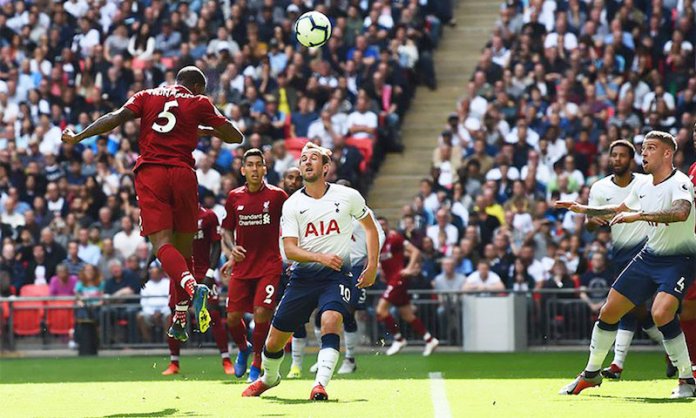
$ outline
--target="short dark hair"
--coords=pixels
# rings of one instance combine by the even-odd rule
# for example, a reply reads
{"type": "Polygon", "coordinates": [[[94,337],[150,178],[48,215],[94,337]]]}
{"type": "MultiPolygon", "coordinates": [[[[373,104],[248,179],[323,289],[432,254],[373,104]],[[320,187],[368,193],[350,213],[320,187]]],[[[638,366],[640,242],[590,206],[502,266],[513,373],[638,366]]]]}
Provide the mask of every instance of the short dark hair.
{"type": "Polygon", "coordinates": [[[205,87],[207,85],[207,81],[205,76],[201,70],[194,66],[186,66],[180,70],[177,74],[176,79],[176,83],[182,85],[186,87],[191,87],[196,84],[201,84],[205,87]]]}
{"type": "Polygon", "coordinates": [[[635,153],[635,147],[630,141],[623,139],[622,139],[612,142],[609,148],[609,152],[611,153],[615,147],[619,146],[623,146],[627,148],[628,148],[630,157],[634,159],[635,153]]]}
{"type": "Polygon", "coordinates": [[[645,136],[644,140],[655,139],[668,146],[674,151],[677,151],[678,145],[676,139],[670,134],[666,132],[658,131],[653,130],[653,131],[648,132],[645,136]]]}
{"type": "Polygon", "coordinates": [[[265,161],[263,153],[260,149],[256,148],[251,148],[244,153],[242,160],[242,164],[245,164],[248,158],[254,156],[260,157],[262,161],[265,166],[265,161]]]}

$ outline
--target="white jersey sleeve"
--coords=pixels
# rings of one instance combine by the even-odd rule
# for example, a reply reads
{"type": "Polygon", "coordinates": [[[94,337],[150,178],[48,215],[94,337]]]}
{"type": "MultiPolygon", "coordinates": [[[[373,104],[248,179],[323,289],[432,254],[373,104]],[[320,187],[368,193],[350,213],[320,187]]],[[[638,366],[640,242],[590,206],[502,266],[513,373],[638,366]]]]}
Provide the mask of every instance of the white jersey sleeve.
{"type": "Polygon", "coordinates": [[[640,210],[641,204],[640,206],[640,201],[639,196],[637,190],[640,187],[633,187],[630,191],[626,197],[623,202],[624,205],[633,210],[640,210]]]}
{"type": "Polygon", "coordinates": [[[295,200],[288,199],[284,203],[282,209],[281,225],[282,237],[292,237],[299,238],[300,234],[300,229],[299,220],[297,216],[297,211],[295,205],[295,200]]]}
{"type": "Polygon", "coordinates": [[[360,193],[353,189],[346,189],[349,190],[349,207],[350,213],[355,219],[359,220],[367,216],[369,210],[366,204],[365,200],[360,193]]]}

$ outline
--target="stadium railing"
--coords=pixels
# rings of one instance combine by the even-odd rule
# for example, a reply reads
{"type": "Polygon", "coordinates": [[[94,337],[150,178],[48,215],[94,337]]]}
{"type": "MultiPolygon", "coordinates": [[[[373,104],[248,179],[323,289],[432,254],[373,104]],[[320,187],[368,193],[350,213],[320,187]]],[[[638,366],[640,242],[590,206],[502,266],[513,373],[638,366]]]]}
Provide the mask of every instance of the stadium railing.
{"type": "MultiPolygon", "coordinates": [[[[75,348],[80,340],[73,331],[87,325],[95,328],[100,349],[142,349],[166,347],[165,335],[167,323],[151,325],[151,341],[145,341],[138,328],[137,315],[141,312],[140,295],[116,298],[105,297],[88,302],[85,306],[78,305],[74,297],[18,297],[0,298],[0,348],[4,351],[43,350],[75,348]]],[[[464,330],[465,323],[471,323],[471,318],[465,318],[466,298],[472,296],[493,299],[516,297],[524,306],[523,331],[526,336],[526,347],[557,345],[587,345],[596,316],[582,299],[578,299],[576,289],[542,289],[533,291],[476,292],[420,290],[409,290],[416,313],[430,332],[445,346],[464,348],[465,335],[471,330],[464,330]]],[[[375,307],[381,293],[375,289],[368,292],[368,310],[357,314],[362,346],[376,349],[392,342],[381,324],[376,318],[375,307]]],[[[215,344],[209,331],[202,335],[194,330],[190,319],[189,323],[190,347],[214,348],[215,344]]],[[[414,345],[423,344],[422,340],[402,321],[401,333],[414,345]]],[[[638,344],[649,344],[649,339],[642,332],[638,332],[634,341],[638,344]]],[[[486,315],[494,317],[503,313],[473,311],[476,316],[486,315]]],[[[506,330],[487,328],[484,332],[501,332],[506,330]]],[[[392,314],[398,322],[398,311],[392,307],[392,314]]],[[[220,304],[221,313],[224,319],[224,305],[220,304]]]]}

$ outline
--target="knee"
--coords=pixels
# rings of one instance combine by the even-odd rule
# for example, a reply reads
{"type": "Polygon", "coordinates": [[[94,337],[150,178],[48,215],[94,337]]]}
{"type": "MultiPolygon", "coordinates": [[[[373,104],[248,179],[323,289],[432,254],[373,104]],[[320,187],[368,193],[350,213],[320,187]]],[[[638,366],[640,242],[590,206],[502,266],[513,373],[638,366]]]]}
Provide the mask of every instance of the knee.
{"type": "Polygon", "coordinates": [[[321,322],[321,328],[322,334],[332,333],[336,334],[340,333],[340,327],[342,324],[342,316],[339,312],[333,311],[326,311],[322,313],[321,322]]]}
{"type": "Polygon", "coordinates": [[[387,304],[380,303],[377,305],[376,312],[377,316],[381,319],[385,318],[388,314],[388,309],[386,305],[387,304]]]}
{"type": "Polygon", "coordinates": [[[673,310],[663,306],[657,306],[653,307],[652,314],[653,320],[655,324],[659,327],[663,326],[667,324],[672,321],[675,317],[675,313],[673,310]]]}
{"type": "Polygon", "coordinates": [[[234,328],[238,326],[239,326],[240,322],[242,319],[242,313],[240,312],[229,312],[227,316],[227,324],[229,328],[234,328]]]}
{"type": "Polygon", "coordinates": [[[255,307],[254,310],[254,319],[255,323],[266,323],[270,321],[273,315],[273,311],[263,307],[255,307]]]}
{"type": "Polygon", "coordinates": [[[617,309],[615,309],[610,303],[606,303],[601,307],[600,312],[599,319],[607,323],[612,324],[619,322],[621,316],[617,309]]]}

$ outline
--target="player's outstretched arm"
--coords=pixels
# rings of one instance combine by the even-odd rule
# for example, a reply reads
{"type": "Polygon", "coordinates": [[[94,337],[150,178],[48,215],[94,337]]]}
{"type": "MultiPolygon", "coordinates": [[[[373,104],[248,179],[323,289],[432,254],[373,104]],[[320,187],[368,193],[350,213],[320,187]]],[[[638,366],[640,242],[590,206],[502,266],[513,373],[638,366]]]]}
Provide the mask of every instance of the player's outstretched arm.
{"type": "Polygon", "coordinates": [[[244,135],[229,121],[215,128],[199,126],[198,131],[198,136],[214,136],[220,138],[223,142],[228,143],[242,143],[244,139],[244,135]]]}
{"type": "Polygon", "coordinates": [[[629,223],[637,221],[645,221],[654,224],[663,223],[670,224],[668,223],[682,222],[686,221],[691,211],[691,202],[689,201],[680,199],[673,202],[671,208],[664,210],[655,212],[619,213],[612,219],[611,224],[612,225],[619,223],[629,223]]]}
{"type": "Polygon", "coordinates": [[[288,259],[298,262],[312,262],[319,263],[327,267],[337,271],[341,270],[343,263],[343,259],[335,254],[326,254],[311,252],[300,248],[298,244],[298,238],[294,237],[283,237],[283,243],[285,252],[288,259]]]}
{"type": "Polygon", "coordinates": [[[365,268],[358,279],[358,288],[364,288],[372,286],[375,281],[377,272],[380,248],[379,241],[379,235],[377,227],[372,216],[366,216],[359,220],[359,221],[366,233],[367,261],[365,268]]]}
{"type": "Polygon", "coordinates": [[[584,214],[590,217],[598,217],[610,215],[614,215],[621,212],[629,212],[632,210],[623,203],[617,205],[595,206],[591,206],[583,205],[577,202],[571,201],[557,201],[553,204],[555,208],[564,208],[576,213],[584,214]]]}
{"type": "Polygon", "coordinates": [[[75,133],[69,129],[64,129],[61,140],[66,143],[74,144],[78,143],[84,139],[89,138],[96,135],[100,135],[108,132],[128,121],[135,119],[137,115],[132,111],[126,107],[122,107],[117,110],[104,115],[99,118],[80,133],[75,133]]]}

